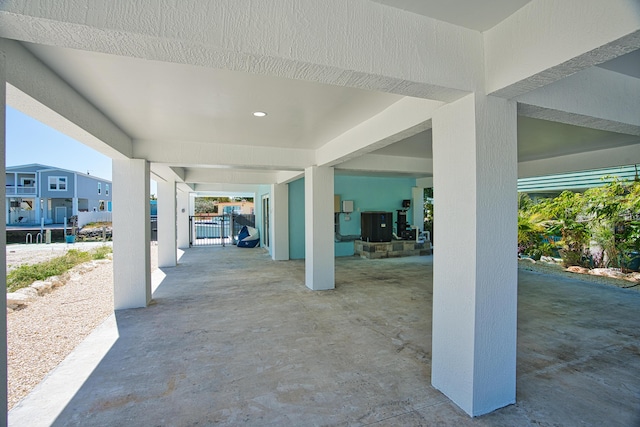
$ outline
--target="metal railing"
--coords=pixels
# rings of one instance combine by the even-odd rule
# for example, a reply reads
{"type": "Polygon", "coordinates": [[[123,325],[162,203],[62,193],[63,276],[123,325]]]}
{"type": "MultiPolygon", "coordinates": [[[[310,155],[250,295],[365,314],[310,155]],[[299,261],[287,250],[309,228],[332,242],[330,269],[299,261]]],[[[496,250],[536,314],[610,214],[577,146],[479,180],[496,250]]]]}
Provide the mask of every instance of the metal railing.
{"type": "Polygon", "coordinates": [[[218,245],[223,246],[236,244],[238,235],[243,226],[255,226],[255,215],[240,215],[230,214],[212,215],[197,215],[189,217],[189,223],[190,237],[189,235],[190,246],[211,246],[218,245]]]}
{"type": "Polygon", "coordinates": [[[35,195],[37,189],[34,185],[33,187],[29,186],[25,187],[21,186],[10,185],[6,185],[6,194],[9,195],[35,195]]]}

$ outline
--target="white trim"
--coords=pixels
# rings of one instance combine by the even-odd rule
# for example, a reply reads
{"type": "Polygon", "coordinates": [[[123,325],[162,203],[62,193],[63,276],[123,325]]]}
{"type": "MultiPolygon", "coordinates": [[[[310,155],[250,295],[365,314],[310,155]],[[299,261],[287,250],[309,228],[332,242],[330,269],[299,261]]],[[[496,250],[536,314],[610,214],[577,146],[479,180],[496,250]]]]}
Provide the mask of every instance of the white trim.
{"type": "Polygon", "coordinates": [[[49,176],[48,179],[48,185],[47,187],[48,191],[67,191],[68,189],[68,181],[66,176],[49,176]],[[55,179],[55,188],[51,188],[52,183],[52,179],[55,179]],[[61,187],[60,183],[64,183],[64,188],[59,188],[61,187]]]}

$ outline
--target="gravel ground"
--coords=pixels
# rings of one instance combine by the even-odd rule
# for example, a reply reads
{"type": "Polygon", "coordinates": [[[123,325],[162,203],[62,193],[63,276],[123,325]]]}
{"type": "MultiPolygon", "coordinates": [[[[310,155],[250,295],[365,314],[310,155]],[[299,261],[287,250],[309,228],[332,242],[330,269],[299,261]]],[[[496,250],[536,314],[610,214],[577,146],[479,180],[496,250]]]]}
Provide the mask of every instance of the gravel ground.
{"type": "MultiPolygon", "coordinates": [[[[113,312],[113,269],[111,260],[95,261],[95,268],[77,275],[65,285],[39,298],[27,307],[7,314],[8,362],[8,405],[10,409],[25,396],[87,336],[113,312]]],[[[22,248],[7,246],[7,269],[26,263],[32,264],[62,255],[66,249],[58,247],[41,249],[31,248],[22,248]]],[[[157,245],[151,245],[152,270],[157,268],[157,245]]],[[[89,248],[74,244],[73,249],[87,250],[89,248]]]]}

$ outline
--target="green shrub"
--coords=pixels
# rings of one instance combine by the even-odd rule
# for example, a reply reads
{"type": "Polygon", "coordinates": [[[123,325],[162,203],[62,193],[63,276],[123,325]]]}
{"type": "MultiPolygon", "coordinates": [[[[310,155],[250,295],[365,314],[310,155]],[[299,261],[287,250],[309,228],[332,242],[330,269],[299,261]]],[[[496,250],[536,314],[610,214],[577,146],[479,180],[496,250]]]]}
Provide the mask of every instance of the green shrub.
{"type": "Polygon", "coordinates": [[[625,268],[640,250],[640,181],[626,182],[615,179],[605,186],[589,189],[582,194],[565,191],[556,197],[539,199],[533,201],[526,195],[519,195],[518,239],[519,253],[530,255],[535,258],[559,248],[564,266],[579,265],[587,267],[602,266],[625,268]],[[552,240],[552,236],[561,236],[560,241],[552,240]],[[593,241],[598,247],[589,248],[593,241]]]}
{"type": "Polygon", "coordinates": [[[42,263],[27,265],[29,264],[22,265],[8,273],[7,278],[7,292],[13,292],[21,288],[26,287],[39,280],[44,280],[50,277],[60,275],[77,265],[96,259],[104,259],[108,253],[112,252],[111,246],[103,246],[93,250],[92,252],[80,251],[75,249],[71,249],[63,255],[42,263]]]}
{"type": "Polygon", "coordinates": [[[91,255],[92,255],[92,259],[97,260],[105,259],[106,258],[108,254],[112,253],[112,247],[104,245],[94,249],[91,255]]]}

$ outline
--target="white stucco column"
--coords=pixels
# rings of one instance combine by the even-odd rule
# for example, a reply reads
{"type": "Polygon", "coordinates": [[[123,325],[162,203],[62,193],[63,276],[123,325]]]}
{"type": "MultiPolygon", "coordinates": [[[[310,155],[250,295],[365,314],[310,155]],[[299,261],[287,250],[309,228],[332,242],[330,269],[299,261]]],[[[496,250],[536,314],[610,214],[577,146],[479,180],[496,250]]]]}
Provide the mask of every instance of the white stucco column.
{"type": "Polygon", "coordinates": [[[158,266],[162,268],[165,267],[175,267],[177,264],[177,232],[176,227],[177,221],[176,185],[175,181],[163,181],[159,180],[157,183],[158,195],[158,216],[157,220],[158,228],[158,266]]]}
{"type": "Polygon", "coordinates": [[[289,221],[288,184],[275,184],[271,186],[271,196],[270,207],[271,211],[269,217],[271,222],[270,229],[271,254],[273,260],[289,260],[289,221]]]}
{"type": "MultiPolygon", "coordinates": [[[[2,338],[0,344],[0,425],[7,425],[8,421],[7,388],[7,343],[6,298],[2,296],[0,304],[0,335],[2,338]]],[[[5,67],[6,59],[4,52],[0,51],[0,149],[2,161],[0,161],[2,171],[0,174],[0,197],[6,201],[6,157],[5,153],[6,141],[6,82],[5,67]]],[[[0,233],[0,257],[3,261],[3,266],[0,270],[0,283],[6,283],[6,232],[0,233]]],[[[7,210],[4,210],[0,217],[0,221],[7,223],[7,210]]]]}
{"type": "Polygon", "coordinates": [[[188,211],[190,216],[194,216],[195,214],[195,205],[196,193],[189,193],[189,207],[188,211]]]}
{"type": "Polygon", "coordinates": [[[412,187],[412,225],[417,228],[418,231],[422,231],[424,228],[424,187],[412,187]]]}
{"type": "Polygon", "coordinates": [[[478,416],[515,402],[517,285],[517,146],[516,103],[498,98],[472,94],[439,109],[433,117],[434,192],[437,196],[434,224],[438,242],[434,255],[433,293],[432,384],[471,416],[478,416]]]}
{"type": "Polygon", "coordinates": [[[143,159],[114,159],[112,163],[113,175],[113,186],[112,193],[113,207],[112,218],[114,231],[113,236],[114,299],[114,306],[116,310],[129,308],[144,307],[151,301],[150,242],[150,206],[149,202],[150,178],[149,163],[143,159]]]}
{"type": "Polygon", "coordinates": [[[334,189],[334,170],[330,167],[321,167],[313,166],[305,169],[305,285],[313,290],[335,289],[334,228],[334,215],[333,211],[334,189]]]}
{"type": "Polygon", "coordinates": [[[177,191],[177,248],[184,249],[189,247],[189,192],[177,191]]]}

